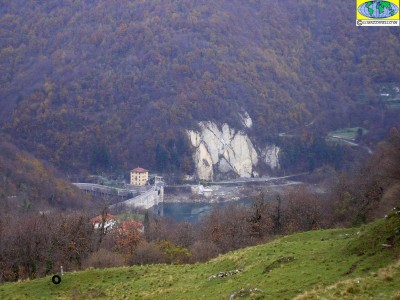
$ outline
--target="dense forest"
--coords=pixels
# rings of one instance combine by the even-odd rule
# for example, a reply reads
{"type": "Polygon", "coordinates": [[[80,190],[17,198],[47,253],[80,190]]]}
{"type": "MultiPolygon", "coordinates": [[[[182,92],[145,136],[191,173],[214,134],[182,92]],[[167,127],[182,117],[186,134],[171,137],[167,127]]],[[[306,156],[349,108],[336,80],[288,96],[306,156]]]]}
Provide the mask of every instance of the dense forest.
{"type": "Polygon", "coordinates": [[[400,44],[396,28],[357,28],[354,24],[354,5],[344,1],[329,3],[320,0],[252,1],[223,0],[215,1],[170,0],[166,1],[117,0],[9,1],[1,0],[0,6],[0,110],[2,131],[13,137],[13,142],[19,147],[66,170],[115,171],[146,163],[148,168],[192,173],[191,152],[183,130],[197,127],[198,121],[213,120],[220,124],[226,122],[238,129],[242,129],[239,114],[247,110],[255,123],[249,134],[262,143],[281,132],[294,131],[311,131],[319,137],[330,130],[364,121],[368,114],[378,117],[381,126],[387,112],[374,105],[377,85],[386,82],[399,82],[400,44]]]}
{"type": "Polygon", "coordinates": [[[69,181],[65,179],[65,175],[59,172],[52,166],[40,160],[25,152],[20,150],[2,135],[0,142],[0,172],[1,176],[0,185],[0,207],[2,211],[12,210],[16,208],[21,211],[35,211],[53,209],[59,210],[88,208],[93,205],[92,199],[73,186],[69,181]]]}

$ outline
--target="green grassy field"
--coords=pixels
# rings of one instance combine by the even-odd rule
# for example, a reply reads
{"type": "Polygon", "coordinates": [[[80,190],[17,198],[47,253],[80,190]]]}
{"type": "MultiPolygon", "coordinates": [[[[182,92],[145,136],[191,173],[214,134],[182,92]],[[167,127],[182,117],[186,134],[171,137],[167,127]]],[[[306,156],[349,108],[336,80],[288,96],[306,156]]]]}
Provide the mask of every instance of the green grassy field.
{"type": "Polygon", "coordinates": [[[117,215],[117,219],[123,221],[129,221],[131,220],[142,221],[144,220],[144,216],[145,215],[141,214],[124,213],[122,214],[117,215]]]}
{"type": "MultiPolygon", "coordinates": [[[[399,247],[386,248],[381,245],[400,228],[400,218],[396,216],[383,219],[362,228],[326,230],[313,231],[287,236],[265,244],[239,250],[222,255],[206,263],[190,265],[151,265],[139,267],[129,267],[106,269],[92,269],[79,272],[65,273],[60,285],[53,285],[50,277],[16,283],[8,283],[0,285],[0,299],[179,299],[228,299],[234,293],[246,299],[334,299],[400,299],[400,278],[399,247]],[[223,278],[208,279],[209,277],[222,271],[230,271],[240,269],[239,273],[223,278]]],[[[400,238],[396,235],[396,246],[400,238]]]]}

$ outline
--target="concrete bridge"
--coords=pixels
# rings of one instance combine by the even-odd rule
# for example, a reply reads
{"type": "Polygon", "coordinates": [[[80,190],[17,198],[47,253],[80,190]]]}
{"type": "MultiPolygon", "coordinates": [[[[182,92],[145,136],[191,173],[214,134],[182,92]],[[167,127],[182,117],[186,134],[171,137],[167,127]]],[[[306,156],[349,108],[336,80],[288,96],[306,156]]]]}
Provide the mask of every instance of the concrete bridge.
{"type": "Polygon", "coordinates": [[[148,185],[144,186],[129,186],[126,188],[115,188],[97,184],[87,183],[74,183],[72,184],[87,193],[97,196],[107,196],[116,197],[121,200],[126,200],[110,206],[110,208],[116,208],[121,207],[132,208],[153,209],[155,213],[162,215],[163,214],[162,207],[164,195],[164,184],[160,176],[155,176],[155,182],[153,186],[148,185]]]}
{"type": "Polygon", "coordinates": [[[120,202],[110,206],[110,209],[115,208],[120,208],[124,207],[129,208],[133,208],[152,209],[154,213],[159,215],[163,215],[163,208],[164,190],[164,186],[161,184],[157,184],[152,186],[146,191],[139,195],[130,199],[120,202]]]}
{"type": "Polygon", "coordinates": [[[131,198],[139,194],[140,190],[139,189],[131,188],[125,189],[119,188],[115,188],[102,185],[89,183],[74,183],[72,184],[87,193],[91,193],[92,195],[99,196],[109,196],[116,197],[120,199],[126,199],[131,198]]]}

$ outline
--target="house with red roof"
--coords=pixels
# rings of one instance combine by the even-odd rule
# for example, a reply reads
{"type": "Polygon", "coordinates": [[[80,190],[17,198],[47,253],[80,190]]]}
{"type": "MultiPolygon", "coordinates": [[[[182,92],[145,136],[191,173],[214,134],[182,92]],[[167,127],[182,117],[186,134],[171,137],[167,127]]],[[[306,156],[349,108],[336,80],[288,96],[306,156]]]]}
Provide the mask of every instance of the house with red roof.
{"type": "MultiPolygon", "coordinates": [[[[106,232],[110,230],[114,227],[116,226],[117,222],[116,217],[113,215],[107,213],[104,219],[104,229],[106,232]]],[[[103,221],[103,217],[102,215],[98,215],[90,220],[94,226],[95,229],[100,229],[102,225],[103,221]]]]}
{"type": "MultiPolygon", "coordinates": [[[[112,215],[107,213],[104,219],[104,230],[105,232],[109,232],[112,230],[116,229],[118,233],[125,232],[133,231],[137,231],[139,234],[143,234],[144,230],[144,226],[142,222],[137,220],[122,220],[117,216],[112,215]]],[[[90,220],[94,226],[95,229],[101,229],[102,224],[103,220],[103,216],[102,215],[98,215],[90,220]]]]}
{"type": "Polygon", "coordinates": [[[148,180],[148,170],[145,169],[140,167],[138,167],[130,171],[130,184],[132,185],[139,186],[143,186],[147,184],[148,180]]]}

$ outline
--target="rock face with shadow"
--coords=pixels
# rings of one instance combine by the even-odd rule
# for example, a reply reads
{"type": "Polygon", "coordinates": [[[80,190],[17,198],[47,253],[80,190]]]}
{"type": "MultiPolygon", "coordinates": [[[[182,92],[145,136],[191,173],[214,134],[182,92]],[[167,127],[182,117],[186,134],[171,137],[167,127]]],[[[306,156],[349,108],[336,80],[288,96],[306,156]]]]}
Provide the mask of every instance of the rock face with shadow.
{"type": "MultiPolygon", "coordinates": [[[[199,179],[204,180],[213,180],[215,174],[232,172],[241,177],[255,177],[259,176],[256,167],[260,162],[264,163],[272,169],[276,169],[280,167],[279,162],[279,155],[280,149],[275,145],[268,145],[261,148],[256,146],[244,130],[236,130],[225,123],[220,127],[213,122],[208,121],[199,123],[200,131],[186,130],[192,145],[195,149],[193,157],[196,168],[196,174],[199,179]]],[[[251,124],[248,114],[244,126],[248,128],[251,124]]]]}

